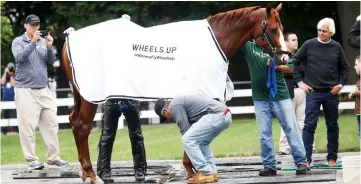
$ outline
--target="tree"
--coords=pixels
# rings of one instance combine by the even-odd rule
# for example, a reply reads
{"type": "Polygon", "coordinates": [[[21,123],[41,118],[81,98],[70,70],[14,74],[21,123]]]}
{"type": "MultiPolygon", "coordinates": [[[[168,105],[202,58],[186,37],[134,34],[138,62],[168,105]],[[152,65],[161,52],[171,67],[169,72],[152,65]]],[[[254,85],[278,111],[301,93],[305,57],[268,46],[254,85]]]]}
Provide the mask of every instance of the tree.
{"type": "Polygon", "coordinates": [[[1,53],[1,58],[2,62],[1,63],[1,67],[2,71],[6,66],[9,61],[13,61],[14,59],[11,50],[11,45],[14,34],[13,35],[13,30],[11,24],[11,23],[8,17],[3,15],[4,9],[3,11],[4,6],[3,6],[5,2],[3,1],[0,2],[1,10],[1,53]]]}

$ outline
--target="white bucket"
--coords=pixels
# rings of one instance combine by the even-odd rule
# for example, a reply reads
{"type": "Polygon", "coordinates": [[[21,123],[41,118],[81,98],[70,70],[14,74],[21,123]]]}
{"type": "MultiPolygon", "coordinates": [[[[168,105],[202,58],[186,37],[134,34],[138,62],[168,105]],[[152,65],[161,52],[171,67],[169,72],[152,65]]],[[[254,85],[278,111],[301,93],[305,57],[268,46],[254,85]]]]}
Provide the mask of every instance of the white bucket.
{"type": "Polygon", "coordinates": [[[342,157],[342,165],[343,179],[344,183],[351,184],[360,184],[360,163],[361,165],[360,155],[356,156],[348,156],[342,157]]]}

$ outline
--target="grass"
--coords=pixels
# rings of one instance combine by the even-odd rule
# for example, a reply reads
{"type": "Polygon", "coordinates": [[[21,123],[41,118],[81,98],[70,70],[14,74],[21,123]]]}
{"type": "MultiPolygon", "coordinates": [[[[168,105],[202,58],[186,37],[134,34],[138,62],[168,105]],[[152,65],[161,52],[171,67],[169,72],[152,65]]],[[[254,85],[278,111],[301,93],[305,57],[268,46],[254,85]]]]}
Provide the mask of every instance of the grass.
{"type": "MultiPolygon", "coordinates": [[[[257,133],[257,128],[255,119],[245,119],[241,120],[234,120],[229,128],[216,138],[212,143],[212,148],[216,157],[250,156],[259,155],[260,149],[259,141],[257,133]]],[[[163,125],[146,125],[142,126],[145,142],[147,160],[181,159],[183,155],[183,150],[180,141],[181,136],[178,128],[176,124],[167,124],[163,125]]],[[[340,132],[339,145],[339,152],[360,151],[360,144],[357,130],[356,117],[352,115],[341,115],[339,121],[340,132]]],[[[17,135],[6,136],[1,135],[1,164],[11,164],[24,163],[22,152],[21,150],[19,136],[17,135]]],[[[78,162],[77,157],[77,152],[71,128],[66,130],[59,130],[58,134],[60,143],[60,156],[65,160],[72,162],[78,162]]],[[[132,160],[130,143],[127,129],[118,130],[116,139],[114,145],[112,160],[132,160]]],[[[316,142],[316,148],[317,152],[327,152],[327,133],[324,118],[320,116],[315,138],[316,142]]],[[[89,137],[89,144],[92,163],[95,163],[97,158],[97,146],[100,134],[100,130],[93,129],[89,137]]],[[[36,142],[36,152],[42,162],[46,162],[46,153],[45,146],[39,133],[37,131],[36,142]]],[[[280,133],[280,126],[277,120],[273,119],[273,127],[274,145],[277,152],[280,133]]]]}

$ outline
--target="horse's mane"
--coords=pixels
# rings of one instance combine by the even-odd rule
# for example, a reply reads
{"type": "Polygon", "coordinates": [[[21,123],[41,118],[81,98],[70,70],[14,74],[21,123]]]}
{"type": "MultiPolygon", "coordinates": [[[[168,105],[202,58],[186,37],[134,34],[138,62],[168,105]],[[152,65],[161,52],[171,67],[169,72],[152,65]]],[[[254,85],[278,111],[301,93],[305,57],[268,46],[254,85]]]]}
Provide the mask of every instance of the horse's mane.
{"type": "Polygon", "coordinates": [[[227,26],[235,23],[236,22],[240,24],[241,24],[245,23],[248,19],[251,13],[256,10],[260,9],[260,7],[259,6],[256,6],[252,7],[242,8],[225,12],[216,14],[216,15],[211,16],[207,17],[207,19],[210,25],[221,24],[225,26],[227,26]]]}

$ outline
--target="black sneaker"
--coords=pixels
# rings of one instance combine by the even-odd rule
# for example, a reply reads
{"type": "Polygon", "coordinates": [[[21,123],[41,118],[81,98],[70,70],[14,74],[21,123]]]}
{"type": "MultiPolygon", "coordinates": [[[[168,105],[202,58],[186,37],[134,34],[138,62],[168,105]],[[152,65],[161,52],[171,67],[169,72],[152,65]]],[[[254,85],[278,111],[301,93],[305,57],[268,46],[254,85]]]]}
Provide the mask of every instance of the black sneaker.
{"type": "Polygon", "coordinates": [[[307,166],[302,164],[297,164],[296,171],[296,175],[302,175],[307,174],[307,166]]]}
{"type": "Polygon", "coordinates": [[[282,151],[280,151],[279,150],[278,155],[288,155],[290,154],[282,151]]]}
{"type": "Polygon", "coordinates": [[[110,172],[104,171],[103,171],[99,177],[105,182],[103,183],[113,183],[114,181],[111,177],[111,176],[110,172]]]}
{"type": "Polygon", "coordinates": [[[259,172],[259,176],[272,176],[277,175],[277,171],[271,168],[267,167],[266,167],[259,172]]]}
{"type": "Polygon", "coordinates": [[[138,168],[136,169],[135,170],[135,180],[138,181],[144,181],[145,179],[145,173],[143,169],[142,168],[138,168]]]}

